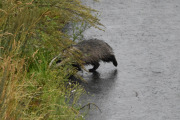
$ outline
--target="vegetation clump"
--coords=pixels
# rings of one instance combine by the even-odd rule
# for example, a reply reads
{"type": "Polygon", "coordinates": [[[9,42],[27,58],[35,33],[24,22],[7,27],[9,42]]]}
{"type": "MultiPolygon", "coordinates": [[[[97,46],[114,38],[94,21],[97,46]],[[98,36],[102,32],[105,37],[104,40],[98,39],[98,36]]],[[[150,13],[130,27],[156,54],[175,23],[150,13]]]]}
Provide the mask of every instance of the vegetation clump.
{"type": "MultiPolygon", "coordinates": [[[[69,76],[76,74],[76,69],[74,69],[70,61],[64,63],[63,67],[59,67],[59,69],[53,70],[48,68],[48,65],[51,59],[56,55],[63,52],[63,50],[71,46],[80,34],[75,34],[73,29],[73,35],[68,34],[66,31],[66,26],[71,23],[76,24],[82,24],[99,28],[101,25],[98,18],[92,15],[92,12],[98,12],[86,6],[85,6],[78,0],[2,0],[0,3],[0,119],[4,120],[35,119],[57,119],[66,120],[83,119],[83,117],[79,111],[80,106],[76,104],[80,95],[84,93],[84,89],[77,84],[72,84],[68,82],[69,76]],[[73,104],[67,104],[71,100],[73,104]]],[[[81,32],[79,27],[75,29],[81,32]]]]}

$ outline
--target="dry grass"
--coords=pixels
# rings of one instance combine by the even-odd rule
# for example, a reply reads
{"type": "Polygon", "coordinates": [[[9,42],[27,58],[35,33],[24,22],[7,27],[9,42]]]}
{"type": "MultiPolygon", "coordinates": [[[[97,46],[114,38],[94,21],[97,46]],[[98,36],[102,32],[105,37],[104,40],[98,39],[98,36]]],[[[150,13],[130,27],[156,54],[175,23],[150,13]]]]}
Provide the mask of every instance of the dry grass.
{"type": "MultiPolygon", "coordinates": [[[[69,23],[77,23],[84,22],[99,29],[99,20],[90,13],[96,10],[83,6],[79,0],[63,0],[59,1],[55,0],[50,1],[48,0],[2,0],[0,4],[0,119],[4,120],[39,119],[57,119],[66,120],[83,119],[82,115],[79,112],[80,106],[76,105],[80,95],[84,93],[84,90],[77,84],[68,84],[68,76],[76,74],[76,70],[71,66],[72,60],[65,64],[57,70],[51,70],[48,68],[48,64],[53,57],[58,53],[58,54],[71,45],[74,42],[70,40],[71,36],[64,32],[65,25],[69,23]],[[72,104],[68,104],[70,100],[72,104]]],[[[78,38],[74,34],[73,37],[78,38]]]]}

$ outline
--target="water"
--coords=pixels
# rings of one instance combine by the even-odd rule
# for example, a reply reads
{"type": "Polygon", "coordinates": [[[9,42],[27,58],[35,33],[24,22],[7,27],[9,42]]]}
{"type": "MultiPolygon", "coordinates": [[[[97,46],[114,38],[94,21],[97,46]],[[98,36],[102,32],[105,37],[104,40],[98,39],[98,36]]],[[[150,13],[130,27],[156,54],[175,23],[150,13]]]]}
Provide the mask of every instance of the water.
{"type": "Polygon", "coordinates": [[[102,113],[92,105],[88,115],[86,119],[89,120],[180,120],[180,13],[179,15],[180,7],[180,0],[100,0],[99,4],[89,0],[84,3],[100,11],[101,15],[100,17],[101,21],[106,27],[104,32],[93,28],[86,31],[84,34],[86,39],[93,38],[97,38],[106,41],[114,50],[118,63],[118,68],[114,67],[112,63],[101,63],[101,65],[94,74],[90,73],[83,73],[83,77],[87,80],[88,84],[84,86],[89,93],[90,94],[82,97],[82,104],[90,103],[94,103],[101,109],[102,113]]]}

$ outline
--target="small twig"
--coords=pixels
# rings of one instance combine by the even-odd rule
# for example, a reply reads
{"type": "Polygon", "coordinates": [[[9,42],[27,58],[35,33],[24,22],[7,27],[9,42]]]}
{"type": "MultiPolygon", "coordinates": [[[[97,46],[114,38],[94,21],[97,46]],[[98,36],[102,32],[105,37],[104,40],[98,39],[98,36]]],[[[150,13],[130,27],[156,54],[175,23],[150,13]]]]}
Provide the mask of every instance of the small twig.
{"type": "Polygon", "coordinates": [[[80,108],[80,110],[86,107],[87,105],[90,110],[90,105],[92,104],[93,105],[102,113],[101,109],[95,104],[93,103],[89,103],[80,108]]]}
{"type": "Polygon", "coordinates": [[[59,53],[59,55],[52,59],[50,63],[49,64],[49,68],[50,68],[52,64],[60,55],[59,53]]]}

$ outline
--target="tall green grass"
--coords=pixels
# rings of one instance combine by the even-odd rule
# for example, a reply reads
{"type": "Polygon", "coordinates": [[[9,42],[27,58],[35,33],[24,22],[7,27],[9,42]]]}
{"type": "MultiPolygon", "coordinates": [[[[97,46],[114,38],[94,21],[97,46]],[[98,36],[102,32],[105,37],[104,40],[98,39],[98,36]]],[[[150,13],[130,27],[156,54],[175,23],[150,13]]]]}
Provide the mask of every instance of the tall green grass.
{"type": "MultiPolygon", "coordinates": [[[[81,120],[84,116],[80,114],[79,109],[80,106],[76,104],[80,96],[85,92],[83,88],[77,84],[69,84],[69,76],[76,74],[76,70],[72,67],[71,63],[72,63],[71,59],[58,69],[49,69],[48,64],[53,57],[58,54],[64,52],[62,51],[74,43],[70,38],[76,39],[78,38],[74,34],[71,36],[62,31],[68,23],[86,23],[97,28],[100,24],[98,18],[94,17],[91,13],[96,11],[81,4],[79,0],[8,0],[2,0],[0,4],[0,119],[5,120],[38,119],[48,119],[72,120],[76,119],[81,120]],[[72,104],[68,104],[70,100],[72,104]]],[[[66,56],[71,58],[70,53],[66,56]]]]}

